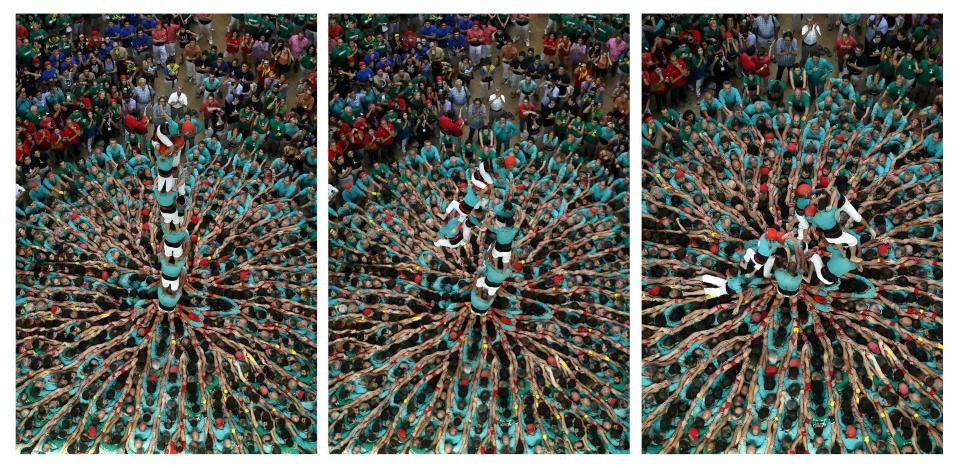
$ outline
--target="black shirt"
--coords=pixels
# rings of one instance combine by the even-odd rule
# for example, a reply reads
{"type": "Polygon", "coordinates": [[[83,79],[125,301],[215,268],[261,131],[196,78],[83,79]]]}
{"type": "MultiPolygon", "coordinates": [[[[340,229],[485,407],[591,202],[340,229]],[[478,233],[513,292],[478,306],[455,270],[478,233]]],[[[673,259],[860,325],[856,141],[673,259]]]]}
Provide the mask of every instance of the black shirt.
{"type": "Polygon", "coordinates": [[[851,75],[859,76],[864,70],[868,65],[868,59],[866,54],[862,54],[858,55],[854,52],[852,52],[847,55],[845,60],[848,65],[848,69],[851,75]],[[860,69],[859,70],[849,67],[851,65],[852,65],[860,69]]]}

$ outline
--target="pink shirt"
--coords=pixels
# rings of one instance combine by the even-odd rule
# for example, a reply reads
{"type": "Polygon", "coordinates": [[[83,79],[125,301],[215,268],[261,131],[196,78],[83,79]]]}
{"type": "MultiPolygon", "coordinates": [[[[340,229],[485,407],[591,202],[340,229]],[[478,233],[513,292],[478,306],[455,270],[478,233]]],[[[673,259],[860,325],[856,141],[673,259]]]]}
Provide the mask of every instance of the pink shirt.
{"type": "Polygon", "coordinates": [[[614,62],[617,62],[620,55],[625,51],[626,51],[629,45],[626,41],[619,40],[615,37],[616,38],[610,38],[607,42],[608,49],[610,53],[611,60],[614,62]]]}
{"type": "Polygon", "coordinates": [[[310,42],[306,37],[300,34],[296,34],[291,36],[289,40],[290,47],[292,52],[295,57],[299,57],[302,51],[306,49],[309,46],[310,42]]]}

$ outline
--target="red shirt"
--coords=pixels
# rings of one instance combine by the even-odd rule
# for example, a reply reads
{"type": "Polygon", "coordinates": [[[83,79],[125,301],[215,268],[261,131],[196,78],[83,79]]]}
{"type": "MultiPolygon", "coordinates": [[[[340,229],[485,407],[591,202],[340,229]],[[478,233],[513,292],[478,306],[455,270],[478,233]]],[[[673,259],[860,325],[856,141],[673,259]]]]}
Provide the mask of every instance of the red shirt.
{"type": "Polygon", "coordinates": [[[22,125],[23,133],[24,137],[28,138],[32,136],[33,133],[37,131],[37,126],[32,122],[28,120],[22,125]]]}
{"type": "Polygon", "coordinates": [[[769,76],[771,72],[770,68],[771,58],[767,55],[762,56],[758,56],[753,59],[755,64],[757,68],[757,75],[763,78],[765,78],[769,76]]]}
{"type": "Polygon", "coordinates": [[[551,39],[548,37],[543,38],[543,51],[544,55],[551,56],[556,55],[556,50],[558,43],[558,39],[551,39]]]}
{"type": "Polygon", "coordinates": [[[252,36],[245,36],[241,41],[241,52],[247,55],[251,54],[253,48],[254,40],[252,36]]]}
{"type": "Polygon", "coordinates": [[[393,125],[388,122],[384,125],[379,127],[375,132],[375,137],[382,142],[382,144],[388,145],[392,144],[394,139],[393,132],[393,125]]]}
{"type": "Polygon", "coordinates": [[[754,59],[745,52],[740,54],[739,60],[743,72],[746,73],[751,71],[756,72],[757,68],[757,64],[755,63],[754,59]]]}
{"type": "MultiPolygon", "coordinates": [[[[649,84],[649,90],[655,94],[662,94],[668,91],[669,87],[665,80],[662,79],[655,70],[651,71],[643,72],[643,78],[645,82],[649,84]]],[[[666,74],[662,77],[665,78],[666,74]]]]}
{"type": "Polygon", "coordinates": [[[343,27],[336,23],[332,23],[328,29],[328,33],[330,38],[337,38],[342,37],[345,31],[343,27]]]}
{"type": "Polygon", "coordinates": [[[124,116],[124,124],[130,131],[144,136],[147,132],[147,126],[148,120],[145,114],[140,120],[139,120],[129,113],[124,116]]]}
{"type": "Polygon", "coordinates": [[[204,100],[201,106],[201,110],[205,116],[209,117],[213,113],[208,109],[212,107],[215,108],[219,108],[220,106],[219,102],[215,99],[211,101],[209,100],[204,100]]]}
{"type": "Polygon", "coordinates": [[[445,115],[444,115],[439,119],[439,124],[442,132],[447,135],[453,135],[460,136],[462,133],[462,127],[464,123],[462,118],[458,117],[456,121],[454,121],[445,115]]]}
{"type": "Polygon", "coordinates": [[[668,64],[664,70],[664,75],[672,79],[672,87],[675,88],[683,86],[686,84],[686,78],[683,73],[687,70],[687,68],[682,58],[678,60],[677,66],[672,63],[668,64]]]}
{"type": "Polygon", "coordinates": [[[46,151],[50,149],[51,145],[51,132],[45,128],[41,128],[33,134],[34,146],[41,151],[46,151]]]}
{"type": "Polygon", "coordinates": [[[844,41],[842,36],[837,38],[835,45],[835,50],[839,57],[845,57],[848,53],[852,52],[856,45],[856,40],[852,37],[848,37],[846,42],[844,41]]]}
{"type": "Polygon", "coordinates": [[[167,33],[166,29],[162,26],[157,26],[151,33],[151,37],[153,41],[154,45],[158,45],[166,43],[167,37],[167,33]]]}
{"type": "Polygon", "coordinates": [[[354,150],[361,149],[368,146],[373,142],[373,138],[369,132],[365,132],[355,128],[351,135],[351,143],[354,150]]]}
{"type": "Polygon", "coordinates": [[[478,45],[483,43],[485,34],[483,29],[476,29],[472,28],[466,31],[466,38],[468,42],[472,45],[478,45]]]}
{"type": "Polygon", "coordinates": [[[98,31],[92,31],[87,39],[87,47],[91,49],[95,49],[99,48],[102,39],[98,31]]]}
{"type": "Polygon", "coordinates": [[[260,64],[257,69],[258,81],[258,85],[259,89],[263,89],[264,85],[265,78],[272,72],[272,66],[268,65],[260,64]]]}
{"type": "Polygon", "coordinates": [[[239,50],[240,43],[241,39],[239,36],[234,37],[228,36],[226,39],[226,51],[231,54],[236,54],[239,50]]]}
{"type": "Polygon", "coordinates": [[[67,143],[71,145],[78,144],[80,139],[80,130],[79,126],[76,122],[72,120],[68,120],[64,127],[61,131],[61,138],[67,143]]]}
{"type": "Polygon", "coordinates": [[[18,144],[16,148],[16,160],[20,161],[23,156],[28,155],[32,152],[32,138],[27,138],[29,139],[25,139],[18,144]]]}
{"type": "Polygon", "coordinates": [[[491,25],[483,29],[484,36],[483,37],[483,45],[491,45],[493,42],[493,35],[497,30],[497,28],[491,25]]]}
{"type": "Polygon", "coordinates": [[[172,23],[167,25],[167,38],[166,40],[167,44],[173,44],[177,43],[177,35],[181,26],[178,24],[172,23]]]}
{"type": "Polygon", "coordinates": [[[686,41],[687,36],[693,36],[693,44],[699,44],[701,41],[701,35],[699,30],[695,29],[691,29],[690,31],[682,31],[679,35],[679,39],[682,41],[686,41]]]}
{"type": "Polygon", "coordinates": [[[338,139],[342,140],[346,140],[350,133],[353,128],[345,122],[342,122],[338,130],[338,139]]]}
{"type": "Polygon", "coordinates": [[[521,118],[525,118],[528,113],[535,110],[535,107],[533,103],[525,103],[521,102],[517,107],[518,113],[521,118]]]}

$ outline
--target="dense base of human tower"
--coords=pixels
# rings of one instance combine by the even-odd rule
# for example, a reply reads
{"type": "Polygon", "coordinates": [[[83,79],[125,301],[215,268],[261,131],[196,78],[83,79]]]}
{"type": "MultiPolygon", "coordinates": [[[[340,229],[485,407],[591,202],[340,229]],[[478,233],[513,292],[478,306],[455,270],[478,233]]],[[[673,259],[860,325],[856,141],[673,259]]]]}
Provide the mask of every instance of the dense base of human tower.
{"type": "Polygon", "coordinates": [[[411,160],[402,161],[397,173],[382,164],[353,183],[364,185],[370,197],[330,208],[339,221],[332,230],[333,251],[342,251],[348,260],[335,262],[331,270],[330,450],[348,453],[623,453],[629,450],[629,299],[627,268],[627,181],[599,163],[580,160],[576,166],[557,165],[558,173],[548,169],[548,160],[525,160],[509,155],[472,164],[461,162],[457,179],[441,179],[436,169],[411,160]],[[420,183],[434,188],[427,197],[413,189],[420,183]],[[616,179],[607,187],[606,177],[616,179]]]}
{"type": "Polygon", "coordinates": [[[329,450],[333,453],[627,453],[630,448],[630,292],[629,271],[630,15],[624,14],[338,14],[329,16],[330,57],[329,120],[330,124],[329,235],[329,450]]]}
{"type": "Polygon", "coordinates": [[[16,349],[16,452],[23,453],[225,454],[317,453],[317,280],[316,15],[138,14],[17,15],[17,58],[16,349]]]}
{"type": "Polygon", "coordinates": [[[643,133],[643,361],[642,443],[644,453],[834,453],[944,453],[944,294],[943,271],[944,186],[941,15],[760,15],[645,15],[645,107],[643,133]],[[821,34],[836,35],[836,42],[820,42],[821,34]]]}

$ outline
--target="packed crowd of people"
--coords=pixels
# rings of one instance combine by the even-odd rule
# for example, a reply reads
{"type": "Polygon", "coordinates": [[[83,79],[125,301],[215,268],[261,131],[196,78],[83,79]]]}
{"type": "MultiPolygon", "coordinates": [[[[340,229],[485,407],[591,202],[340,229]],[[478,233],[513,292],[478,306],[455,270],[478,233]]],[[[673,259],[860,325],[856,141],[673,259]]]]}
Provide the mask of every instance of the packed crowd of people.
{"type": "Polygon", "coordinates": [[[28,453],[316,453],[317,377],[316,15],[178,14],[74,15],[17,15],[17,175],[17,451],[28,453]]]}
{"type": "Polygon", "coordinates": [[[334,453],[623,453],[629,450],[629,27],[627,15],[335,15],[330,17],[329,160],[330,271],[329,442],[334,453]]]}
{"type": "Polygon", "coordinates": [[[643,275],[643,449],[645,453],[943,453],[943,266],[942,15],[754,15],[651,15],[643,17],[643,275]]]}

